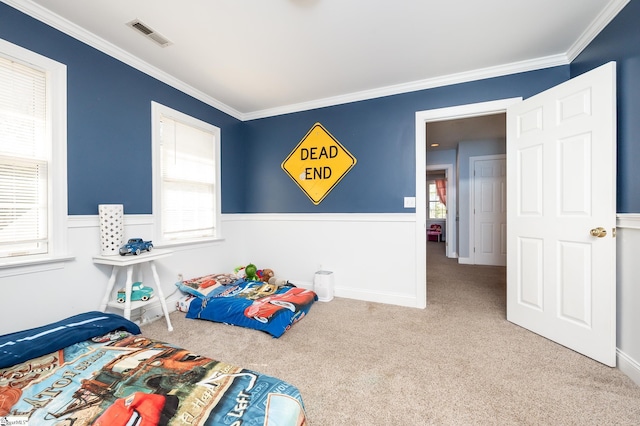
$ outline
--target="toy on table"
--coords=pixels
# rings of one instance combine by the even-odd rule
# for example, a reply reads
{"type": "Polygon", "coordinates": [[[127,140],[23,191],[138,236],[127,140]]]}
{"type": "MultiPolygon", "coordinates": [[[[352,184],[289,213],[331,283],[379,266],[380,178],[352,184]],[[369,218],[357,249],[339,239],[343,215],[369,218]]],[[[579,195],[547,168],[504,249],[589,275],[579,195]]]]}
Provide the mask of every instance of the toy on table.
{"type": "Polygon", "coordinates": [[[153,246],[152,241],[145,241],[141,238],[130,238],[126,244],[122,245],[119,249],[119,254],[123,256],[130,254],[139,255],[144,249],[148,252],[152,250],[153,246]]]}
{"type": "MultiPolygon", "coordinates": [[[[132,284],[131,295],[131,301],[146,301],[153,297],[154,292],[152,288],[144,286],[142,282],[136,282],[132,284]]],[[[117,297],[116,299],[118,303],[124,303],[126,299],[126,289],[120,289],[117,293],[117,297]]]]}

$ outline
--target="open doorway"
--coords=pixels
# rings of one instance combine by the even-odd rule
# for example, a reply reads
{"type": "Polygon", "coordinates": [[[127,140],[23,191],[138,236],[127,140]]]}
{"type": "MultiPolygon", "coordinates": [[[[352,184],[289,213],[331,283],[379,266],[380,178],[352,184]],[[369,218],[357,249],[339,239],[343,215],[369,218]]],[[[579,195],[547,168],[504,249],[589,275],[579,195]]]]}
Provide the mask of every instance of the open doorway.
{"type": "Polygon", "coordinates": [[[524,100],[515,99],[416,112],[416,170],[416,203],[417,299],[426,306],[426,238],[419,238],[419,227],[425,228],[427,210],[422,206],[427,196],[422,171],[426,164],[426,122],[493,114],[508,110],[507,131],[508,196],[509,229],[507,238],[511,248],[507,262],[507,320],[609,366],[616,366],[616,323],[615,234],[607,239],[601,229],[615,229],[615,130],[616,126],[615,101],[615,63],[611,62],[524,100]],[[593,229],[594,223],[603,224],[593,229]]]}
{"type": "Polygon", "coordinates": [[[494,114],[447,120],[426,123],[427,217],[427,228],[441,222],[437,221],[439,214],[433,211],[433,184],[444,178],[448,183],[446,205],[447,212],[446,225],[450,237],[446,239],[447,249],[447,257],[457,257],[460,263],[471,264],[506,265],[505,243],[506,239],[506,195],[504,157],[506,150],[506,113],[494,114]],[[500,254],[504,259],[498,259],[500,254]]]}
{"type": "MultiPolygon", "coordinates": [[[[427,218],[427,184],[424,173],[425,167],[434,162],[433,157],[427,158],[427,136],[437,137],[437,123],[458,128],[462,122],[457,120],[477,117],[490,116],[496,114],[504,114],[508,106],[520,102],[522,98],[510,98],[501,100],[416,112],[416,232],[418,239],[416,246],[417,265],[416,278],[416,293],[418,300],[418,307],[426,307],[427,303],[426,281],[427,273],[426,266],[427,246],[426,236],[427,218]]],[[[458,151],[456,155],[456,191],[458,195],[456,205],[457,214],[453,221],[456,225],[450,227],[456,228],[458,256],[468,255],[469,217],[470,202],[469,196],[462,198],[462,193],[468,194],[469,178],[469,158],[473,152],[474,146],[470,143],[462,148],[458,142],[458,151]],[[461,148],[466,159],[461,160],[461,148]],[[463,209],[466,209],[466,217],[463,219],[463,209]],[[468,242],[466,246],[462,246],[464,242],[468,242]]]]}

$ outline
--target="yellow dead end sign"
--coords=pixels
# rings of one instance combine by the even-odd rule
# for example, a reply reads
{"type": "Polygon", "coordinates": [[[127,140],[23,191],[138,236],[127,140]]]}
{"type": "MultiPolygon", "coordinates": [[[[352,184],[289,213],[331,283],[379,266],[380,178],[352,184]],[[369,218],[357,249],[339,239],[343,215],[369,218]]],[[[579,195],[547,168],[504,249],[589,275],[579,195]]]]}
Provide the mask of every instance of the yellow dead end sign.
{"type": "Polygon", "coordinates": [[[356,163],[356,158],[344,148],[320,123],[316,123],[283,162],[281,167],[293,180],[311,200],[315,205],[319,204],[356,163]]]}

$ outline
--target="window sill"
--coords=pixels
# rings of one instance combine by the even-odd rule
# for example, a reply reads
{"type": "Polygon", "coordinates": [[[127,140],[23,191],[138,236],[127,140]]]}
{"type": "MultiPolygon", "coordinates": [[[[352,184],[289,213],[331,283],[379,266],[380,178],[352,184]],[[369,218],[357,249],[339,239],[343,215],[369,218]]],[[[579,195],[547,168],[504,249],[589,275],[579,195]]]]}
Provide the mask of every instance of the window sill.
{"type": "Polygon", "coordinates": [[[59,255],[57,256],[48,256],[36,257],[34,256],[27,259],[13,259],[0,261],[0,277],[4,277],[45,271],[49,270],[60,269],[64,267],[65,262],[75,260],[75,256],[71,255],[59,255]]]}
{"type": "Polygon", "coordinates": [[[180,240],[181,241],[164,241],[153,244],[154,248],[169,248],[178,249],[182,247],[185,248],[190,248],[187,246],[193,246],[210,245],[220,243],[226,240],[223,238],[208,238],[206,239],[180,240]]]}

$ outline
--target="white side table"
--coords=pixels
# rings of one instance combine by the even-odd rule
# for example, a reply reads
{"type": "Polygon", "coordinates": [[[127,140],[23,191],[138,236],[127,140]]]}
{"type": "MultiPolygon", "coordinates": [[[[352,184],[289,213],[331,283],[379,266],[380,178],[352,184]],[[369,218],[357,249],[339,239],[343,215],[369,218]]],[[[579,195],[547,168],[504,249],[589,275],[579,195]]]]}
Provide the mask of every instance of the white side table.
{"type": "MultiPolygon", "coordinates": [[[[153,302],[153,299],[145,301],[131,301],[131,295],[133,280],[133,270],[135,265],[141,266],[147,262],[151,271],[162,309],[164,313],[169,331],[173,330],[170,320],[166,302],[154,261],[172,254],[170,250],[155,249],[149,252],[144,252],[139,255],[115,256],[94,256],[92,261],[96,264],[112,265],[112,270],[101,306],[100,310],[105,311],[108,306],[119,309],[123,309],[125,318],[130,319],[132,309],[136,309],[153,302]],[[126,267],[126,271],[125,300],[124,304],[111,299],[111,295],[116,279],[119,270],[126,267]]],[[[138,274],[142,275],[140,269],[138,274]]]]}

